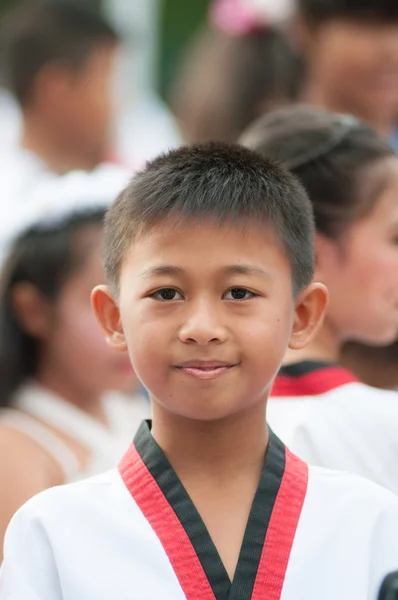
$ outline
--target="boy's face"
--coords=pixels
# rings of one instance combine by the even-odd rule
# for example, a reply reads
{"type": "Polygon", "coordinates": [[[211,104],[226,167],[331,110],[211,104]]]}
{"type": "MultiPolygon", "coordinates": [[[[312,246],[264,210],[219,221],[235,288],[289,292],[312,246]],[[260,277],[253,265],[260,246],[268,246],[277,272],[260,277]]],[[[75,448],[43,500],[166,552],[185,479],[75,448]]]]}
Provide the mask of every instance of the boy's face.
{"type": "Polygon", "coordinates": [[[348,111],[366,120],[387,119],[394,119],[398,105],[398,22],[385,23],[369,20],[355,20],[335,19],[318,26],[305,26],[303,30],[303,41],[306,53],[310,80],[321,84],[326,94],[326,100],[331,101],[329,108],[341,111],[348,111]]]}
{"type": "Polygon", "coordinates": [[[182,417],[199,420],[213,420],[227,417],[266,399],[289,342],[300,344],[308,332],[303,333],[305,317],[296,314],[292,289],[290,264],[270,233],[254,224],[248,224],[246,228],[225,225],[218,227],[210,223],[187,223],[175,226],[167,222],[140,235],[129,250],[121,270],[119,303],[117,307],[101,288],[93,292],[94,308],[111,344],[122,349],[126,346],[136,373],[146,387],[157,406],[182,417]]]}

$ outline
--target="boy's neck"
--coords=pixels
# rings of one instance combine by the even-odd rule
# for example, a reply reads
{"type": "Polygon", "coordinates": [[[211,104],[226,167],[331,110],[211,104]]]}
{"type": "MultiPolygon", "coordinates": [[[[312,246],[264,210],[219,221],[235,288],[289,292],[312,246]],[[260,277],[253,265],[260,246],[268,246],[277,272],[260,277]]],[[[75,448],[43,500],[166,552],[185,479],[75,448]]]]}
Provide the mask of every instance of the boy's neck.
{"type": "Polygon", "coordinates": [[[234,479],[242,474],[259,477],[263,466],[268,440],[268,430],[266,422],[265,400],[250,408],[246,411],[227,418],[214,421],[195,421],[170,414],[153,402],[153,421],[152,434],[180,478],[185,482],[193,478],[201,478],[209,480],[224,478],[228,480],[234,479]]]}
{"type": "Polygon", "coordinates": [[[23,114],[23,121],[20,145],[25,149],[36,155],[46,166],[50,170],[55,174],[62,175],[72,170],[79,168],[74,157],[70,156],[63,146],[53,129],[36,114],[26,108],[23,114]]]}
{"type": "Polygon", "coordinates": [[[374,129],[381,135],[386,136],[391,136],[395,127],[395,115],[378,115],[361,112],[360,108],[351,106],[340,98],[333,97],[327,93],[321,85],[314,82],[304,87],[301,100],[307,104],[326,109],[332,112],[339,113],[353,114],[358,119],[366,123],[374,129]]]}

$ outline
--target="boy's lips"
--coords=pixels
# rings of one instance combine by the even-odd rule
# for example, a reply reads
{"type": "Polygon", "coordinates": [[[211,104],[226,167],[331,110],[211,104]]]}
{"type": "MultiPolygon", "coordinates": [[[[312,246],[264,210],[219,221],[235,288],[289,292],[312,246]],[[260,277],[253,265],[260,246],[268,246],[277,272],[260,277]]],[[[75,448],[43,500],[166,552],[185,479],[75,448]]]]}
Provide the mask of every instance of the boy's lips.
{"type": "Polygon", "coordinates": [[[206,380],[214,379],[221,376],[239,364],[235,363],[223,361],[208,361],[198,360],[196,361],[188,361],[177,365],[174,367],[185,374],[199,379],[206,380]]]}

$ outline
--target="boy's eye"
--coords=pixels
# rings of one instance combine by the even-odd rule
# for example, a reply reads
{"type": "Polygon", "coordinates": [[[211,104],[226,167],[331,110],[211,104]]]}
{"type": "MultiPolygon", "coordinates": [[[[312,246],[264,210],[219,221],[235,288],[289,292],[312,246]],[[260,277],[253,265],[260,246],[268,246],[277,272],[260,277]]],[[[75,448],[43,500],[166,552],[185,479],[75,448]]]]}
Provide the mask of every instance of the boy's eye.
{"type": "Polygon", "coordinates": [[[255,294],[244,288],[233,288],[226,292],[226,293],[224,297],[225,298],[229,300],[247,300],[252,298],[255,297],[255,294]]]}
{"type": "Polygon", "coordinates": [[[180,292],[172,288],[164,288],[160,290],[159,290],[151,295],[152,298],[157,300],[164,301],[168,301],[179,300],[183,299],[183,297],[180,292]]]}

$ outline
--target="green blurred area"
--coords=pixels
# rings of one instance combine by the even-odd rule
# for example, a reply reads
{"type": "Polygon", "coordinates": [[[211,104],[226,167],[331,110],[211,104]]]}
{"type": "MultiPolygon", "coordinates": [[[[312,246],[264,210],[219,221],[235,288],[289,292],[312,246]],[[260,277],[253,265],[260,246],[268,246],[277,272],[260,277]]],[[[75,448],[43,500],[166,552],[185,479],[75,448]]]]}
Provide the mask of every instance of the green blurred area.
{"type": "Polygon", "coordinates": [[[210,0],[163,0],[161,9],[160,30],[160,42],[159,46],[160,50],[158,81],[158,90],[163,97],[166,95],[181,56],[189,40],[196,31],[206,20],[207,13],[210,0]]]}
{"type": "Polygon", "coordinates": [[[11,7],[17,5],[19,1],[15,0],[0,0],[0,15],[2,14],[11,7]]]}

